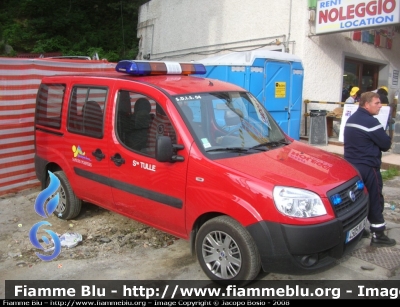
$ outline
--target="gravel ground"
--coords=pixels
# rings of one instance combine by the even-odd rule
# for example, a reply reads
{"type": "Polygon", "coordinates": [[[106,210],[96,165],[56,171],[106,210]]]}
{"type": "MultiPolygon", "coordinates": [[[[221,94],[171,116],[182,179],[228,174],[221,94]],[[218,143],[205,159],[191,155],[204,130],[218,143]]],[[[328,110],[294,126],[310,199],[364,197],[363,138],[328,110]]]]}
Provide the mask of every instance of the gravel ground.
{"type": "MultiPolygon", "coordinates": [[[[81,214],[76,219],[67,221],[59,219],[53,215],[46,220],[52,225],[47,228],[59,234],[63,234],[67,232],[76,232],[82,235],[82,241],[76,247],[70,248],[63,247],[58,257],[52,261],[42,261],[34,253],[38,251],[31,243],[28,235],[32,226],[43,219],[34,210],[34,203],[40,188],[34,188],[0,197],[0,275],[2,280],[29,280],[33,279],[44,280],[52,279],[71,280],[89,280],[130,279],[145,280],[170,279],[193,280],[207,279],[194,256],[190,254],[189,243],[120,215],[111,212],[88,203],[84,203],[81,214]]],[[[386,220],[400,225],[400,176],[384,182],[385,209],[384,214],[386,220]]],[[[0,287],[0,298],[4,298],[4,283],[0,287]]],[[[279,274],[271,274],[268,278],[279,279],[279,274]]]]}

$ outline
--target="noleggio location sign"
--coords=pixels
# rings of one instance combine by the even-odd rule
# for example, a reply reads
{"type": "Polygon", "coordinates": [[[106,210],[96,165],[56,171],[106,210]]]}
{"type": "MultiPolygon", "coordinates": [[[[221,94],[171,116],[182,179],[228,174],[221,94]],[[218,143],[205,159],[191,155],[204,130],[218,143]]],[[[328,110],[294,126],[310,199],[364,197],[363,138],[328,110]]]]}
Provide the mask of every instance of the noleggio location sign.
{"type": "Polygon", "coordinates": [[[351,31],[359,29],[377,27],[381,26],[382,27],[398,23],[400,22],[400,0],[373,0],[369,1],[357,0],[333,0],[331,1],[318,1],[316,15],[316,34],[320,34],[347,31],[351,31]]]}

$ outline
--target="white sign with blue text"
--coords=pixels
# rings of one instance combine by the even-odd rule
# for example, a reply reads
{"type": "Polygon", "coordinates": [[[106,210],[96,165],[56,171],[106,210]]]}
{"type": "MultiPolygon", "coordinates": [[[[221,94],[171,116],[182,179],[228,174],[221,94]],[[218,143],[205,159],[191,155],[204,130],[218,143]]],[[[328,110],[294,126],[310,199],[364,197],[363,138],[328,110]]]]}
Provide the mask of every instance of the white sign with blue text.
{"type": "Polygon", "coordinates": [[[379,27],[386,27],[400,22],[400,0],[334,0],[326,1],[320,0],[317,2],[316,15],[316,25],[315,30],[316,34],[320,34],[347,31],[352,31],[360,29],[379,27]]]}

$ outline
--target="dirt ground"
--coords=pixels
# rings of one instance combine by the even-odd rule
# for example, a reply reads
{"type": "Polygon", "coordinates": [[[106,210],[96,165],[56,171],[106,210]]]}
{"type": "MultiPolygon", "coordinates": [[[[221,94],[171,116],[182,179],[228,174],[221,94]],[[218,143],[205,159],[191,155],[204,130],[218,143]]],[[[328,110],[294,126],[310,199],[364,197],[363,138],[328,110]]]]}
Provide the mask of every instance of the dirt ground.
{"type": "Polygon", "coordinates": [[[53,215],[46,219],[38,215],[34,209],[35,200],[40,191],[39,187],[0,197],[0,276],[3,281],[0,287],[0,298],[4,298],[4,280],[76,280],[85,280],[134,279],[138,280],[181,279],[206,279],[198,265],[194,272],[187,272],[186,265],[196,263],[196,258],[191,255],[188,242],[167,234],[125,217],[85,202],[80,215],[74,220],[62,220],[53,215]],[[60,235],[69,232],[76,232],[82,235],[82,240],[76,247],[70,248],[63,247],[57,258],[51,261],[43,261],[36,256],[36,252],[45,253],[32,245],[29,238],[29,232],[33,225],[44,220],[48,221],[51,226],[42,227],[53,231],[60,235]]]}
{"type": "MultiPolygon", "coordinates": [[[[58,257],[51,261],[41,261],[34,252],[42,252],[34,247],[29,239],[29,232],[33,225],[45,219],[35,213],[34,206],[35,199],[40,192],[39,188],[34,188],[0,197],[0,274],[2,282],[0,286],[0,298],[4,298],[4,280],[127,280],[131,279],[140,280],[207,280],[206,276],[202,271],[195,257],[191,255],[188,242],[162,232],[117,214],[111,212],[88,203],[84,203],[81,214],[76,219],[67,221],[59,219],[53,215],[45,220],[52,224],[46,228],[60,234],[68,232],[76,232],[82,235],[83,239],[76,247],[68,248],[63,247],[58,257]]],[[[385,210],[385,218],[389,221],[400,224],[400,177],[384,182],[385,210]]],[[[278,273],[267,278],[280,279],[278,273]]]]}

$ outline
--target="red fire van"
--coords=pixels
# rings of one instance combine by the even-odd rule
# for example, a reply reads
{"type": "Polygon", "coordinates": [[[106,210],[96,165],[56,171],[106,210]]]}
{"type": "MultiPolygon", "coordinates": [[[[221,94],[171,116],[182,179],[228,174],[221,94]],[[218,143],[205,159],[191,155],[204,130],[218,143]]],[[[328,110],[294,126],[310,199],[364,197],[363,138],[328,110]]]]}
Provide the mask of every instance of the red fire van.
{"type": "Polygon", "coordinates": [[[83,200],[119,213],[189,241],[202,268],[209,278],[216,281],[253,280],[260,271],[296,274],[318,271],[332,265],[336,260],[352,250],[362,236],[368,209],[368,196],[362,180],[356,170],[342,158],[295,140],[284,134],[265,108],[248,92],[234,84],[188,75],[205,73],[205,68],[202,64],[140,61],[120,61],[115,68],[117,72],[52,76],[44,77],[38,91],[35,120],[35,169],[43,189],[48,185],[50,171],[60,179],[60,201],[54,213],[62,219],[72,219],[80,213],[83,200]]]}

